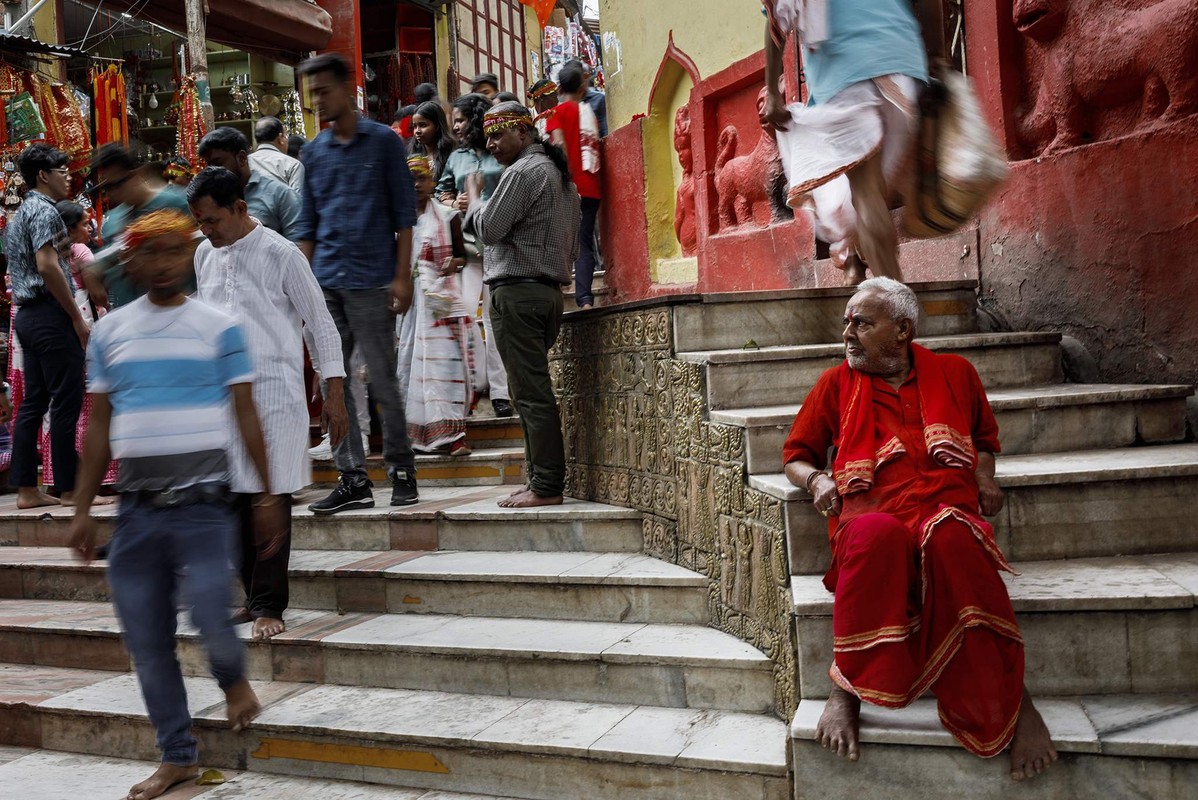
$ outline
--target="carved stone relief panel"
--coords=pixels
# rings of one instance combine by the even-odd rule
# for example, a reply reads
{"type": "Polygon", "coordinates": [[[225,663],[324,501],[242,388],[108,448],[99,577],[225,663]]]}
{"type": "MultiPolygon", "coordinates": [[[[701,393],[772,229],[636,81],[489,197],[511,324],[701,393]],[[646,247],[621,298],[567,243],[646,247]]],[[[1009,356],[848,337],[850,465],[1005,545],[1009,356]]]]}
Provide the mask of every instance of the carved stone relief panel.
{"type": "Polygon", "coordinates": [[[783,716],[793,711],[795,698],[794,647],[787,592],[789,579],[781,503],[747,487],[743,430],[706,421],[704,372],[700,365],[672,359],[669,310],[632,311],[599,319],[567,323],[552,357],[552,371],[560,397],[567,450],[567,493],[643,511],[644,552],[700,573],[709,579],[709,606],[713,624],[761,649],[774,660],[777,709],[783,716]]]}

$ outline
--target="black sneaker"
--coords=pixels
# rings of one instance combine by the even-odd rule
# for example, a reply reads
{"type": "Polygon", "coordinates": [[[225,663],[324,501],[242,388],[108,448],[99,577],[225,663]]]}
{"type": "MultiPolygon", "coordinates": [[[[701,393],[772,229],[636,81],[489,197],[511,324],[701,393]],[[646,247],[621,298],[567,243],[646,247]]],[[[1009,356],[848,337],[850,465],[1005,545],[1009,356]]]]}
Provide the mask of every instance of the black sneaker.
{"type": "Polygon", "coordinates": [[[392,491],[391,506],[405,506],[419,503],[419,496],[414,472],[403,470],[393,470],[390,475],[392,483],[392,491]]]}
{"type": "Polygon", "coordinates": [[[496,417],[505,418],[513,416],[513,408],[509,400],[503,399],[496,399],[492,401],[493,409],[496,417]]]}
{"type": "Polygon", "coordinates": [[[372,491],[373,485],[369,480],[360,479],[356,484],[351,477],[343,475],[340,479],[337,487],[324,499],[309,505],[308,509],[318,515],[330,515],[343,511],[354,509],[374,508],[375,503],[372,491]]]}

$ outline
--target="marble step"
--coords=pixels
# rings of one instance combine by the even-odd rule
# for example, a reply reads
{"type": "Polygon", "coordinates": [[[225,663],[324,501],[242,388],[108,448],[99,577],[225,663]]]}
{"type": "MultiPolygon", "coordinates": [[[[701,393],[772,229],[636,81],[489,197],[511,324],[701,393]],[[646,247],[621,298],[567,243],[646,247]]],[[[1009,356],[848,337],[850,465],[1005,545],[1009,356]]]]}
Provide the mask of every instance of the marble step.
{"type": "MultiPolygon", "coordinates": [[[[824,372],[844,361],[844,346],[838,343],[719,350],[679,352],[678,359],[706,365],[708,409],[712,410],[793,404],[802,400],[824,372]]],[[[1063,379],[1060,350],[1060,334],[1051,332],[987,333],[920,338],[919,343],[935,351],[956,353],[972,361],[987,388],[1025,387],[1057,383],[1063,379]]]]}
{"type": "Polygon", "coordinates": [[[934,701],[929,697],[898,711],[869,706],[862,707],[861,759],[853,765],[823,749],[813,738],[824,704],[823,700],[801,700],[790,727],[795,778],[795,797],[799,800],[862,800],[861,786],[889,786],[886,797],[926,800],[1008,800],[1015,797],[1031,800],[1078,800],[1082,798],[1110,798],[1152,800],[1193,800],[1198,790],[1198,693],[1170,695],[1116,695],[1037,698],[1036,703],[1052,735],[1060,758],[1048,771],[1030,781],[1014,785],[1008,775],[1009,759],[1006,752],[987,762],[964,751],[940,725],[934,701]]]}
{"type": "MultiPolygon", "coordinates": [[[[518,416],[502,418],[494,416],[489,400],[484,398],[474,413],[465,420],[467,442],[474,449],[523,447],[523,432],[518,416]]],[[[314,419],[310,426],[310,438],[311,446],[317,445],[322,439],[319,419],[314,419]]],[[[382,450],[382,437],[377,433],[371,436],[372,453],[379,454],[382,450]]]]}
{"type": "MultiPolygon", "coordinates": [[[[1094,448],[1116,448],[1141,443],[1151,444],[1179,442],[1185,438],[1185,399],[1193,393],[1193,387],[1181,385],[1089,385],[1067,384],[989,390],[987,394],[999,425],[1003,453],[1010,455],[1073,451],[1094,448]]],[[[709,421],[745,428],[747,465],[750,473],[773,473],[783,468],[781,451],[801,405],[791,405],[711,411],[709,421]]]]}
{"type": "MultiPolygon", "coordinates": [[[[373,614],[296,610],[286,613],[289,630],[268,642],[250,641],[251,625],[237,626],[238,633],[247,643],[249,677],[254,680],[276,680],[523,697],[769,713],[774,707],[773,665],[769,658],[737,638],[704,626],[593,622],[403,614],[373,614]]],[[[0,662],[128,671],[129,660],[119,636],[121,628],[110,603],[0,599],[0,662]]],[[[184,611],[179,620],[179,653],[186,675],[208,675],[201,640],[184,611]]]]}
{"type": "MultiPolygon", "coordinates": [[[[1198,444],[1175,444],[1146,447],[998,457],[997,478],[1007,497],[1001,513],[991,519],[997,543],[1013,562],[1064,558],[1198,551],[1198,527],[1195,523],[1194,497],[1198,497],[1198,444]]],[[[827,521],[814,511],[805,490],[791,486],[782,473],[749,476],[749,485],[786,502],[785,514],[790,565],[793,574],[824,573],[829,562],[827,521]]]]}
{"type": "MultiPolygon", "coordinates": [[[[851,286],[783,291],[704,294],[699,302],[674,307],[674,335],[678,350],[699,351],[741,348],[752,339],[761,348],[838,341],[843,330],[842,320],[847,302],[856,291],[851,286]]],[[[971,281],[912,284],[923,306],[922,332],[929,337],[976,332],[976,283],[971,281]]]]}
{"type": "MultiPolygon", "coordinates": [[[[421,487],[455,486],[520,485],[524,480],[524,445],[476,449],[471,455],[459,457],[421,454],[416,455],[417,481],[421,487]]],[[[336,485],[339,476],[335,464],[331,461],[313,463],[312,477],[314,484],[330,487],[336,485]]],[[[381,455],[368,456],[366,467],[370,480],[380,486],[389,485],[386,466],[381,455]]]]}
{"type": "MultiPolygon", "coordinates": [[[[210,678],[184,679],[205,766],[259,772],[545,800],[621,797],[625,787],[635,787],[635,797],[647,800],[726,800],[731,797],[785,800],[789,791],[786,724],[773,716],[702,710],[278,682],[254,684],[265,710],[247,731],[236,735],[227,728],[221,692],[210,678]]],[[[11,744],[102,756],[152,760],[158,757],[135,677],[128,675],[14,665],[0,667],[0,736],[11,744]]]]}
{"type": "MultiPolygon", "coordinates": [[[[293,551],[289,562],[291,607],[371,613],[453,614],[473,616],[680,624],[707,624],[707,603],[709,580],[704,576],[647,556],[621,553],[293,551]]],[[[108,601],[109,595],[102,562],[84,565],[74,560],[67,548],[34,548],[0,547],[0,598],[21,599],[108,601]]]]}
{"type": "MultiPolygon", "coordinates": [[[[159,767],[157,762],[10,747],[0,749],[0,782],[7,796],[24,800],[58,800],[83,797],[110,798],[124,797],[130,787],[151,775],[159,767]]],[[[515,798],[369,784],[355,781],[328,780],[288,776],[226,768],[221,771],[225,784],[198,786],[191,783],[163,796],[166,800],[197,797],[206,800],[344,800],[516,800],[515,798]]],[[[208,768],[202,760],[200,768],[208,768]]]]}
{"type": "MultiPolygon", "coordinates": [[[[409,507],[390,507],[390,486],[375,488],[376,507],[345,512],[332,516],[315,516],[306,505],[325,494],[322,490],[306,493],[292,509],[293,548],[297,550],[435,550],[641,552],[643,545],[643,514],[630,509],[568,498],[562,506],[535,509],[501,509],[496,503],[511,493],[512,487],[420,487],[421,502],[409,507]]],[[[17,510],[14,496],[8,496],[0,506],[0,546],[58,547],[67,545],[73,509],[59,507],[29,510],[17,510]]],[[[94,508],[93,516],[100,522],[102,538],[109,538],[119,509],[114,505],[94,508]]]]}
{"type": "MultiPolygon", "coordinates": [[[[1198,557],[1197,553],[1016,563],[1019,577],[1003,573],[1024,636],[1027,664],[1026,681],[1033,695],[1160,693],[1194,691],[1198,655],[1198,557]]],[[[792,585],[799,655],[800,695],[804,698],[826,697],[831,687],[827,672],[832,660],[832,595],[826,591],[819,576],[793,576],[792,585]]]]}

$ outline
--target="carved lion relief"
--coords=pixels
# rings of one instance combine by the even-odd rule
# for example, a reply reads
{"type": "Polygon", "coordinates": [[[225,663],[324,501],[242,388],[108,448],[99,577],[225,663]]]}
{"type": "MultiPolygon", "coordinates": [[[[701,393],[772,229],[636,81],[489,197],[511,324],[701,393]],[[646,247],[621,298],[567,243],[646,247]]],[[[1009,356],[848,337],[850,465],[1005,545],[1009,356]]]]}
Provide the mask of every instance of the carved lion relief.
{"type": "Polygon", "coordinates": [[[1023,40],[1023,99],[1016,111],[1016,134],[1026,156],[1036,156],[1117,137],[1198,112],[1198,4],[1192,0],[1125,0],[1113,3],[1106,0],[1014,0],[1013,21],[1023,40]]]}

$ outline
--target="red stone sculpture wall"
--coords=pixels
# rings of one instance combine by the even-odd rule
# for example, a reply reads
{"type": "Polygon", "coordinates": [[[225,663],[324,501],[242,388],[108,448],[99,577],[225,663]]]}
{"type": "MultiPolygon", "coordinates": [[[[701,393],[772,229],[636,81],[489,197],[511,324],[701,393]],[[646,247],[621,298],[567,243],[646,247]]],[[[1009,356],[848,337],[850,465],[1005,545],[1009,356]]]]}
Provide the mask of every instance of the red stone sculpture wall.
{"type": "Polygon", "coordinates": [[[1192,309],[1198,306],[1198,58],[1198,4],[1191,0],[1007,0],[965,4],[970,71],[1013,161],[1010,180],[978,221],[983,302],[1009,328],[1060,328],[1078,337],[1097,359],[1102,380],[1198,382],[1198,326],[1192,325],[1192,309]]]}

